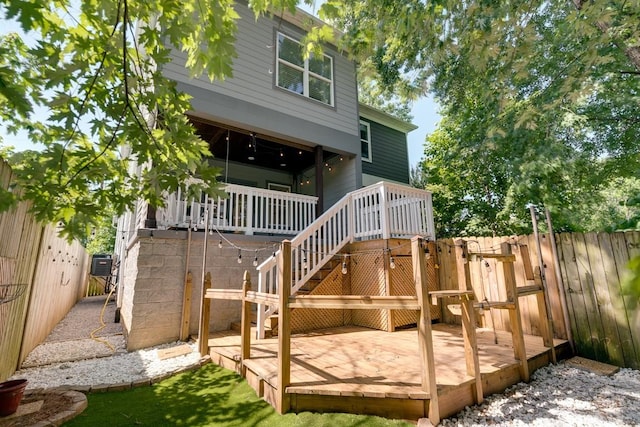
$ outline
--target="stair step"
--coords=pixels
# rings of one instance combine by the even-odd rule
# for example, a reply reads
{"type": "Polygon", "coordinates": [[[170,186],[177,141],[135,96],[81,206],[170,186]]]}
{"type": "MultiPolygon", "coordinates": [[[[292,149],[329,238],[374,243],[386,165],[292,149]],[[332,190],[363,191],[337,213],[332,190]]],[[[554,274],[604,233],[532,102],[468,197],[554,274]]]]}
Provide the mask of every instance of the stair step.
{"type": "MultiPolygon", "coordinates": [[[[277,336],[277,316],[276,316],[276,321],[275,325],[271,327],[265,324],[265,338],[269,338],[273,336],[277,336]]],[[[230,330],[238,332],[241,332],[241,322],[232,322],[230,325],[230,330]]],[[[252,322],[252,337],[254,337],[257,329],[257,324],[252,322]]]]}
{"type": "Polygon", "coordinates": [[[272,315],[265,319],[265,328],[270,329],[277,329],[278,321],[278,316],[276,315],[272,315]]]}

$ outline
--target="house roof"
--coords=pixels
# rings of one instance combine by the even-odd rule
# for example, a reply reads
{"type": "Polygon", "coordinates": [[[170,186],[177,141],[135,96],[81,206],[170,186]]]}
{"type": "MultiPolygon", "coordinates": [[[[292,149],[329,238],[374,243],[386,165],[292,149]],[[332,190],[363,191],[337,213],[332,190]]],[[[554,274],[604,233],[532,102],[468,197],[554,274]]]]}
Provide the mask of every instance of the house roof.
{"type": "Polygon", "coordinates": [[[362,118],[368,119],[376,122],[398,131],[402,132],[406,134],[418,128],[419,127],[412,123],[399,119],[390,114],[375,108],[359,102],[359,113],[362,118]]]}

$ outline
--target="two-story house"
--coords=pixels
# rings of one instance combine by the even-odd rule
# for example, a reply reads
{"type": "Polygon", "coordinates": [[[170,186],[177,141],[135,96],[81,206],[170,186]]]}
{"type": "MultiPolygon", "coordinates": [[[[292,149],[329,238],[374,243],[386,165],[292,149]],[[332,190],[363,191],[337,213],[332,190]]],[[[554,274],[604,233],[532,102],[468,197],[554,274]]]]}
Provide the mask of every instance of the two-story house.
{"type": "MultiPolygon", "coordinates": [[[[189,117],[201,137],[208,142],[214,157],[207,161],[223,170],[220,180],[226,184],[227,199],[187,199],[179,192],[167,196],[167,205],[154,210],[141,202],[136,210],[119,219],[116,253],[120,260],[118,304],[131,349],[174,340],[196,331],[202,271],[213,271],[215,287],[236,287],[241,285],[243,269],[252,270],[274,254],[280,241],[293,238],[306,229],[322,214],[331,211],[347,195],[364,187],[371,188],[358,202],[350,201],[351,213],[330,220],[336,237],[342,229],[351,230],[348,240],[396,235],[433,234],[429,193],[395,186],[391,194],[388,186],[366,187],[381,181],[409,186],[409,169],[406,134],[417,127],[378,110],[358,103],[355,63],[332,45],[324,46],[324,53],[304,59],[299,41],[305,33],[303,21],[316,19],[303,12],[256,19],[247,5],[236,4],[239,16],[233,77],[211,83],[206,77],[191,79],[185,67],[185,56],[177,50],[163,72],[178,83],[178,88],[192,96],[192,108],[189,117]],[[380,206],[386,202],[395,203],[396,213],[384,214],[380,206]],[[189,271],[192,277],[193,296],[188,297],[185,288],[189,271]],[[402,197],[406,202],[391,202],[402,197]]],[[[225,329],[238,315],[237,306],[231,304],[214,309],[213,329],[225,329]]],[[[326,243],[328,230],[316,232],[315,237],[326,243]]],[[[314,242],[303,254],[320,253],[314,242]]],[[[341,249],[335,244],[325,256],[341,249]]]]}

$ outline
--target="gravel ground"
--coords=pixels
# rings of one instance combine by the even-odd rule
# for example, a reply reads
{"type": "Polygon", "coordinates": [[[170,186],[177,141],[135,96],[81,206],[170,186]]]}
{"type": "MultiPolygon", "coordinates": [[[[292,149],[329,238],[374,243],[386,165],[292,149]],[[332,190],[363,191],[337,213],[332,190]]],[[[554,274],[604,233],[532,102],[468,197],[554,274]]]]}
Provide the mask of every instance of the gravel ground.
{"type": "MultiPolygon", "coordinates": [[[[169,373],[178,372],[198,365],[201,358],[194,343],[190,344],[193,351],[186,355],[160,360],[158,356],[158,350],[184,344],[176,342],[136,351],[115,354],[111,356],[67,362],[63,362],[23,369],[15,373],[11,379],[22,378],[28,379],[27,389],[33,389],[59,387],[86,389],[90,387],[137,382],[143,380],[157,378],[169,373]]],[[[72,343],[68,342],[67,347],[71,347],[72,343]]],[[[94,341],[93,341],[94,345],[101,345],[94,341]]]]}
{"type": "Polygon", "coordinates": [[[520,383],[508,389],[504,393],[489,396],[482,405],[467,408],[455,416],[442,421],[441,426],[581,426],[605,427],[612,426],[640,426],[640,370],[622,369],[612,376],[598,375],[561,363],[539,369],[533,374],[531,383],[520,383]]]}
{"type": "MultiPolygon", "coordinates": [[[[623,369],[611,376],[599,375],[562,363],[540,369],[534,373],[530,383],[520,383],[499,394],[488,397],[482,405],[467,408],[455,416],[442,421],[441,426],[591,426],[595,427],[622,426],[640,426],[640,370],[623,369]]],[[[157,350],[185,343],[172,343],[132,352],[125,352],[120,325],[108,324],[113,308],[108,308],[103,317],[107,324],[101,337],[114,345],[113,351],[103,343],[86,337],[98,325],[100,307],[105,301],[86,299],[78,303],[44,343],[33,351],[27,359],[32,366],[16,372],[12,378],[28,378],[28,389],[59,387],[77,387],[81,389],[112,384],[130,383],[155,378],[197,366],[201,361],[194,342],[189,344],[193,351],[187,355],[160,360],[157,350]]]]}
{"type": "Polygon", "coordinates": [[[185,344],[180,342],[170,343],[127,353],[121,323],[115,323],[116,302],[113,298],[107,301],[105,295],[85,298],[78,302],[40,345],[30,352],[22,365],[22,369],[16,372],[11,379],[28,378],[28,389],[34,389],[58,387],[77,388],[83,390],[94,387],[135,382],[154,379],[199,365],[201,359],[194,343],[189,343],[193,351],[186,355],[159,360],[158,350],[185,344]]]}

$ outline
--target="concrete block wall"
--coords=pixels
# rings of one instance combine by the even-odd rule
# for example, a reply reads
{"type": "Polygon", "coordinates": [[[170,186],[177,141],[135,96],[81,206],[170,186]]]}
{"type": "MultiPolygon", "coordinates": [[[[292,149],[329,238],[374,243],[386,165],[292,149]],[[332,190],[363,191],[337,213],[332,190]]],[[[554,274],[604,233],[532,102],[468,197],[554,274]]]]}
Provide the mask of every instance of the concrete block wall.
{"type": "Polygon", "coordinates": [[[137,259],[139,251],[140,242],[136,241],[126,252],[126,256],[122,260],[122,274],[120,280],[118,292],[118,301],[120,309],[120,320],[123,324],[123,328],[126,334],[131,328],[133,313],[133,301],[135,289],[135,284],[138,273],[137,259]]]}
{"type": "MultiPolygon", "coordinates": [[[[125,274],[123,280],[124,293],[121,314],[127,334],[127,349],[133,350],[179,339],[186,267],[192,274],[192,289],[189,333],[197,337],[200,312],[204,235],[203,231],[191,233],[190,255],[187,262],[187,231],[159,230],[139,230],[137,239],[130,245],[125,264],[125,274]]],[[[252,264],[256,254],[260,263],[278,249],[281,239],[270,236],[250,236],[227,234],[222,238],[215,234],[207,235],[206,272],[211,272],[213,288],[232,289],[241,289],[244,271],[248,269],[252,278],[252,288],[257,290],[257,270],[252,264]],[[238,264],[238,250],[234,245],[242,248],[242,263],[238,264]],[[218,246],[222,240],[222,249],[218,246]]],[[[215,300],[210,302],[211,306],[210,331],[229,329],[231,323],[240,321],[241,306],[238,301],[215,300]]]]}

